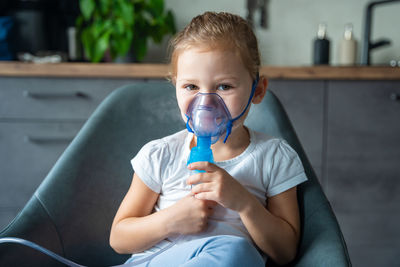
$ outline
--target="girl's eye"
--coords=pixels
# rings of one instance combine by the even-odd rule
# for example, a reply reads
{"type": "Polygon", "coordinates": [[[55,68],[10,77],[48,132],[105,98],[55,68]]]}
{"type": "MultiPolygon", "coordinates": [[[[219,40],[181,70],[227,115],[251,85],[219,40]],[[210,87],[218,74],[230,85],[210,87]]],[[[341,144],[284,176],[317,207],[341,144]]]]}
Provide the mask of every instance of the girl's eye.
{"type": "Polygon", "coordinates": [[[232,88],[232,86],[225,84],[221,84],[219,85],[218,85],[217,89],[223,91],[224,91],[228,90],[232,88]]]}
{"type": "Polygon", "coordinates": [[[185,85],[184,88],[189,91],[196,90],[199,88],[197,86],[192,84],[187,84],[189,85],[185,85]]]}

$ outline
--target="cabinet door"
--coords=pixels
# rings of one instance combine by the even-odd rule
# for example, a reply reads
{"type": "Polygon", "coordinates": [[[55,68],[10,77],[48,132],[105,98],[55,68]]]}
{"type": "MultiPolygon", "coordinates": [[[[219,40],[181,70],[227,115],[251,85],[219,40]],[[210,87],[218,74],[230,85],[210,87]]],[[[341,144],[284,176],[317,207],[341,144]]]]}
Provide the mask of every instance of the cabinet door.
{"type": "Polygon", "coordinates": [[[321,183],[323,184],[322,169],[323,125],[324,112],[323,108],[324,98],[324,81],[302,81],[298,80],[294,81],[272,80],[269,83],[268,88],[275,93],[282,103],[293,125],[307,155],[321,183]]]}
{"type": "MultiPolygon", "coordinates": [[[[0,223],[7,224],[26,203],[62,153],[82,126],[84,122],[65,123],[30,123],[0,122],[0,143],[1,147],[0,156],[0,212],[0,223]]],[[[5,225],[0,225],[1,230],[5,225]]]]}
{"type": "Polygon", "coordinates": [[[393,266],[398,265],[398,256],[400,245],[400,142],[400,101],[396,99],[400,94],[400,82],[386,81],[331,81],[329,85],[329,97],[327,151],[327,175],[326,192],[335,211],[348,244],[351,257],[355,266],[393,266]]]}
{"type": "Polygon", "coordinates": [[[87,119],[94,110],[107,95],[119,87],[134,82],[133,80],[123,79],[93,79],[73,78],[69,79],[65,78],[14,78],[0,77],[0,118],[27,119],[87,119]]]}

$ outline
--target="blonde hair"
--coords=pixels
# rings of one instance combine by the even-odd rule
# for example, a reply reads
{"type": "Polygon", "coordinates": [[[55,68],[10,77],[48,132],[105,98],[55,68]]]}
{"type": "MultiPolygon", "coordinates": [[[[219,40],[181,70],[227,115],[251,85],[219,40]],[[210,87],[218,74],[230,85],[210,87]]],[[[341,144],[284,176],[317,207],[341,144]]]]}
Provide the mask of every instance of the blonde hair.
{"type": "Polygon", "coordinates": [[[184,50],[193,47],[204,47],[208,49],[233,49],[240,57],[244,65],[251,75],[252,79],[255,79],[260,67],[260,54],[258,48],[257,39],[252,29],[246,20],[237,15],[224,12],[217,13],[215,12],[206,12],[204,14],[194,17],[188,25],[171,40],[170,45],[170,54],[171,70],[170,77],[174,82],[177,72],[177,61],[180,53],[184,50]]]}

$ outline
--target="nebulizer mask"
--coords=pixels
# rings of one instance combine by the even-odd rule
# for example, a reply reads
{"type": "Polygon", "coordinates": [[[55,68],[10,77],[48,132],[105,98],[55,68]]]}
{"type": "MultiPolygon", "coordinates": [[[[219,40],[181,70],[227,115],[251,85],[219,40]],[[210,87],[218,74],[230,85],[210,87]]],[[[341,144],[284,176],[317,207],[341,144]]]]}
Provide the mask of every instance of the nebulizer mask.
{"type": "Polygon", "coordinates": [[[187,164],[202,161],[214,162],[211,148],[211,144],[216,143],[220,137],[225,135],[223,143],[225,143],[231,133],[234,122],[245,114],[250,104],[255,92],[259,79],[258,73],[257,77],[253,83],[251,93],[245,108],[237,117],[233,118],[221,96],[216,93],[197,93],[193,100],[189,105],[186,115],[187,120],[186,125],[188,131],[194,133],[197,138],[197,146],[193,147],[191,150],[187,164]]]}

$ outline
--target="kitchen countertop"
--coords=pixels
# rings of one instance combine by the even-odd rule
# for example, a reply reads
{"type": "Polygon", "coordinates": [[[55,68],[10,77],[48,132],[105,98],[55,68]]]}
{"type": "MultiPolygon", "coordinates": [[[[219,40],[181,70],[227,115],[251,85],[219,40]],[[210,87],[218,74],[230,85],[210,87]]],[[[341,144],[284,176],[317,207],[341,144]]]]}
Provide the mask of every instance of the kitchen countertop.
{"type": "MultiPolygon", "coordinates": [[[[61,77],[102,78],[144,78],[163,79],[168,75],[169,67],[167,64],[149,64],[145,63],[133,64],[125,64],[103,63],[96,64],[88,63],[70,63],[40,64],[16,62],[0,62],[0,77],[61,77]]],[[[266,75],[269,79],[302,80],[400,80],[400,67],[378,66],[359,66],[349,67],[327,66],[272,66],[266,65],[261,68],[260,75],[266,75]]]]}

